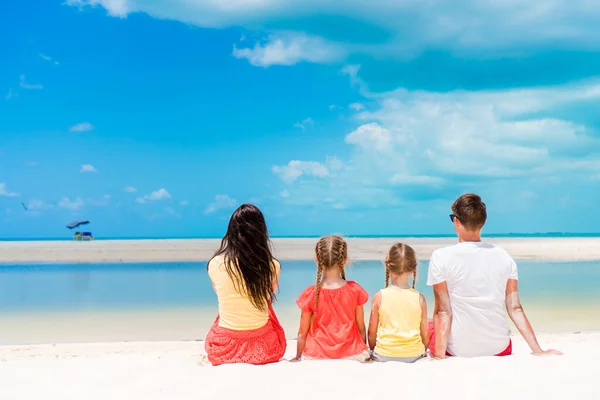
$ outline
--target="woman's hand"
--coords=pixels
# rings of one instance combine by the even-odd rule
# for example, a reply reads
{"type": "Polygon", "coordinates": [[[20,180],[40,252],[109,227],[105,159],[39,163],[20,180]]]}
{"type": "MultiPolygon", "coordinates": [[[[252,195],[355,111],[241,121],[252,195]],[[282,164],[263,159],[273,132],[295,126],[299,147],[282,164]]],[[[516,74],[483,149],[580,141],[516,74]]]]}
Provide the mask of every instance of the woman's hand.
{"type": "Polygon", "coordinates": [[[291,362],[297,362],[301,361],[301,356],[297,356],[289,360],[291,362]]]}

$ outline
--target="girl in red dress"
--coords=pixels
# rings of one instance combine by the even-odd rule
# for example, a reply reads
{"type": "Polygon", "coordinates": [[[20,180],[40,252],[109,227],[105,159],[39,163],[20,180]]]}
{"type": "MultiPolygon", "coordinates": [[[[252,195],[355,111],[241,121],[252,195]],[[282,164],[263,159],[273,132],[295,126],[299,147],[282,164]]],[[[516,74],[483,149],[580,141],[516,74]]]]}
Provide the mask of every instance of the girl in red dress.
{"type": "Polygon", "coordinates": [[[316,284],[311,286],[304,290],[297,300],[297,304],[302,311],[297,341],[297,356],[291,361],[298,361],[302,359],[350,359],[364,362],[368,360],[370,356],[366,342],[366,335],[363,306],[368,300],[368,294],[359,284],[353,281],[346,281],[344,269],[347,261],[347,244],[340,236],[329,236],[320,239],[316,246],[317,277],[316,284]]]}

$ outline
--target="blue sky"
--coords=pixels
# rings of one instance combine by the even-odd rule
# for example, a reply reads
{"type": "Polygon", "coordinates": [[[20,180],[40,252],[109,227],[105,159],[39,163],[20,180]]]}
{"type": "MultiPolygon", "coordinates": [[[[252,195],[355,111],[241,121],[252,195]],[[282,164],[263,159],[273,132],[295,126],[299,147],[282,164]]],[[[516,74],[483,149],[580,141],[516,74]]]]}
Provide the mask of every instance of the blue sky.
{"type": "Polygon", "coordinates": [[[67,237],[70,233],[63,225],[75,219],[91,219],[90,229],[98,236],[220,236],[233,209],[242,202],[254,202],[264,210],[273,235],[376,234],[452,234],[447,215],[453,199],[467,190],[480,193],[489,207],[488,233],[598,232],[600,219],[600,118],[597,111],[600,104],[600,5],[587,1],[550,0],[527,5],[514,1],[426,1],[349,0],[343,3],[306,0],[231,0],[226,2],[138,0],[77,0],[38,2],[27,0],[2,5],[0,12],[0,217],[0,237],[67,237]]]}

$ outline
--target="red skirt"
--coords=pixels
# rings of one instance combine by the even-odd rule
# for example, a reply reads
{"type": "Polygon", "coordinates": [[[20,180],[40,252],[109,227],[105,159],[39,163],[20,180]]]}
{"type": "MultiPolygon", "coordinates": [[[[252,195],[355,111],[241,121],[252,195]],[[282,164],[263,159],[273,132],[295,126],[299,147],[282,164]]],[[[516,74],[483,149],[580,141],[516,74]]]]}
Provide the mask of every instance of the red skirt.
{"type": "Polygon", "coordinates": [[[279,322],[272,308],[273,307],[269,307],[269,318],[267,324],[260,328],[253,330],[236,331],[218,326],[219,318],[218,315],[205,340],[205,348],[208,359],[213,366],[230,363],[244,363],[257,365],[261,365],[279,361],[283,357],[287,345],[284,331],[279,322]]]}

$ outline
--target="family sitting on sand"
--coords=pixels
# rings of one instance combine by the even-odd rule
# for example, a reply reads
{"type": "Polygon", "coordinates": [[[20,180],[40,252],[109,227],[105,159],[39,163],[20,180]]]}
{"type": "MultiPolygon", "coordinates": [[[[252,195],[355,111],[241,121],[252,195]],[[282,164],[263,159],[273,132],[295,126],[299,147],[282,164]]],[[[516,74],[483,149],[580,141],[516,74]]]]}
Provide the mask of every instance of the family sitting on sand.
{"type": "MultiPolygon", "coordinates": [[[[562,354],[555,350],[542,350],[519,301],[517,265],[505,250],[481,241],[481,230],[487,219],[486,206],[477,194],[464,194],[453,203],[450,217],[459,239],[458,244],[434,251],[430,259],[427,284],[433,287],[435,302],[433,321],[428,322],[426,299],[415,288],[418,262],[415,252],[408,244],[396,243],[389,251],[385,260],[385,287],[373,296],[368,329],[364,322],[364,305],[369,299],[368,293],[356,282],[346,280],[344,268],[348,260],[347,244],[340,236],[327,236],[318,241],[315,251],[317,270],[316,282],[301,293],[296,302],[301,311],[296,355],[291,361],[322,359],[345,359],[361,361],[396,361],[412,363],[428,355],[436,360],[447,357],[506,356],[513,352],[506,312],[535,355],[562,354]]],[[[272,307],[278,287],[280,264],[271,254],[266,224],[262,212],[254,205],[241,205],[232,216],[220,248],[209,262],[207,269],[219,301],[219,315],[204,341],[208,358],[213,365],[229,363],[265,364],[280,361],[286,351],[286,338],[272,307]]]]}

